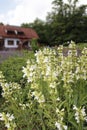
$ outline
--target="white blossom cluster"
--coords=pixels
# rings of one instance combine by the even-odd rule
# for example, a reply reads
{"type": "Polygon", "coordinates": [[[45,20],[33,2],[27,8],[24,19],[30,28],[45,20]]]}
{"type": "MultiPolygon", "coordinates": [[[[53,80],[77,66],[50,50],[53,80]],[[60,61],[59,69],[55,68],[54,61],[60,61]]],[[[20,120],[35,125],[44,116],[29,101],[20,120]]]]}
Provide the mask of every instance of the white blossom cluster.
{"type": "Polygon", "coordinates": [[[84,106],[81,108],[82,107],[78,108],[74,105],[73,106],[73,110],[75,110],[75,121],[76,119],[77,123],[80,123],[82,121],[86,121],[87,123],[87,116],[85,111],[86,111],[84,106]]]}
{"type": "Polygon", "coordinates": [[[5,82],[5,79],[1,71],[0,72],[0,86],[2,82],[5,82]]]}
{"type": "MultiPolygon", "coordinates": [[[[41,97],[43,97],[43,101],[41,102],[45,101],[43,93],[39,92],[42,91],[41,88],[43,81],[47,82],[47,84],[49,88],[49,93],[52,94],[56,95],[57,93],[57,86],[61,84],[62,81],[63,83],[63,85],[66,90],[68,93],[73,93],[72,86],[70,86],[81,79],[86,81],[87,77],[87,66],[86,62],[87,58],[85,58],[85,55],[83,55],[79,57],[77,55],[76,45],[72,42],[69,46],[69,51],[68,56],[63,56],[63,46],[59,46],[57,50],[50,48],[45,48],[42,50],[37,51],[35,55],[36,59],[27,62],[27,66],[25,67],[23,67],[23,71],[24,75],[23,77],[27,77],[28,82],[31,83],[31,88],[33,89],[34,97],[36,97],[38,98],[33,98],[39,100],[41,99],[37,97],[41,97]],[[38,95],[43,95],[41,96],[36,96],[38,95]],[[84,61],[85,59],[85,63],[84,61]]],[[[86,49],[85,47],[85,52],[84,51],[82,52],[86,53],[86,49]]]]}
{"type": "Polygon", "coordinates": [[[19,84],[15,83],[10,83],[12,82],[8,83],[4,83],[0,84],[2,85],[3,93],[2,91],[2,96],[6,98],[6,99],[11,98],[12,98],[12,95],[16,94],[17,91],[21,89],[19,88],[21,88],[19,84]]]}
{"type": "Polygon", "coordinates": [[[67,130],[68,129],[67,124],[66,126],[63,122],[64,118],[64,109],[58,110],[60,109],[56,108],[56,112],[58,117],[58,119],[55,124],[55,125],[58,130],[67,130]]]}
{"type": "Polygon", "coordinates": [[[32,93],[32,98],[33,96],[35,101],[36,100],[40,103],[46,102],[45,101],[44,95],[40,92],[35,91],[33,92],[32,93]]]}
{"type": "Polygon", "coordinates": [[[16,125],[14,121],[15,117],[14,119],[13,113],[12,115],[9,113],[5,114],[4,112],[2,113],[0,113],[0,120],[5,122],[5,126],[7,129],[8,130],[14,130],[16,127],[16,125]]]}
{"type": "Polygon", "coordinates": [[[62,124],[58,122],[56,122],[55,125],[58,130],[67,130],[68,129],[67,126],[62,124]]]}
{"type": "Polygon", "coordinates": [[[48,48],[44,48],[44,49],[42,52],[41,50],[37,52],[36,51],[35,58],[36,56],[36,61],[29,61],[27,62],[27,66],[25,67],[23,67],[23,73],[24,73],[23,77],[27,77],[28,83],[32,84],[31,85],[32,92],[31,96],[35,98],[33,99],[36,100],[40,103],[44,103],[45,101],[45,99],[43,93],[40,91],[42,91],[42,87],[44,87],[43,82],[44,82],[48,83],[46,85],[48,84],[50,92],[50,94],[53,94],[55,92],[56,95],[56,83],[55,81],[57,80],[58,72],[57,70],[56,72],[57,66],[56,51],[48,48]]]}
{"type": "Polygon", "coordinates": [[[24,103],[19,103],[19,107],[23,110],[26,110],[26,108],[29,108],[30,104],[28,103],[22,104],[24,103]]]}

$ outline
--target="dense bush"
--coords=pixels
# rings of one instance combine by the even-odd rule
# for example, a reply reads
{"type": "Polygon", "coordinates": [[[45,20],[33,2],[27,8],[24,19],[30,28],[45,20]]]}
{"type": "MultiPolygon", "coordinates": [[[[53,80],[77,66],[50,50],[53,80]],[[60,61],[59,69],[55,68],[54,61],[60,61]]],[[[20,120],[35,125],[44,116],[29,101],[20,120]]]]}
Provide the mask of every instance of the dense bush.
{"type": "Polygon", "coordinates": [[[18,55],[11,57],[0,64],[0,71],[2,71],[4,76],[6,77],[4,78],[8,81],[6,82],[16,82],[21,83],[22,79],[23,79],[22,76],[23,75],[22,71],[22,67],[26,65],[27,59],[32,59],[34,56],[33,52],[29,51],[31,52],[27,51],[22,52],[22,55],[20,55],[18,57],[18,55]]]}
{"type": "MultiPolygon", "coordinates": [[[[87,48],[84,48],[80,57],[77,56],[77,51],[74,43],[73,43],[69,45],[68,57],[63,56],[63,46],[60,46],[56,51],[53,49],[49,48],[45,48],[41,51],[40,49],[35,55],[35,59],[34,57],[31,61],[30,58],[27,62],[26,67],[24,65],[22,72],[24,73],[23,78],[27,78],[27,84],[23,87],[22,88],[20,84],[12,82],[8,83],[5,81],[0,80],[3,91],[2,95],[5,100],[5,109],[3,109],[3,111],[0,115],[0,119],[5,122],[5,126],[9,130],[63,130],[83,130],[87,129],[86,127],[87,119],[87,48]]],[[[2,72],[1,74],[1,80],[2,78],[2,72]]]]}

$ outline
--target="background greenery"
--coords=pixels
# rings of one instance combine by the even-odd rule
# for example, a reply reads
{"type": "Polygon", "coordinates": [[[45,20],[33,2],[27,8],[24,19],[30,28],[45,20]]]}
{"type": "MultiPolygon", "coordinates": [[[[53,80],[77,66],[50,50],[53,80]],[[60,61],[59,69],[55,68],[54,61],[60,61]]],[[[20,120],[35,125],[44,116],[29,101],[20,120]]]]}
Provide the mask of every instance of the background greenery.
{"type": "Polygon", "coordinates": [[[78,5],[79,0],[67,0],[67,3],[64,2],[64,0],[53,0],[52,5],[52,11],[47,14],[46,21],[42,21],[42,20],[37,18],[34,22],[30,23],[22,23],[21,27],[30,27],[35,29],[39,36],[40,37],[39,42],[43,44],[50,45],[56,45],[65,43],[65,42],[73,40],[74,41],[77,43],[80,42],[87,42],[87,13],[86,8],[87,10],[87,5],[78,5]]]}

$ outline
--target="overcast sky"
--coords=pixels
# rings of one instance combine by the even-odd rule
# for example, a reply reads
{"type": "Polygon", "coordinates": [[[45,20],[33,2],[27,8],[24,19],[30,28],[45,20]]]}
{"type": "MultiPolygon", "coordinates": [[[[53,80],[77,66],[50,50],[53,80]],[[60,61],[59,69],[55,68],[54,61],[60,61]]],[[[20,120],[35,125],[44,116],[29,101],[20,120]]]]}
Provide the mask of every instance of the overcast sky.
{"type": "MultiPolygon", "coordinates": [[[[0,0],[0,22],[3,22],[5,24],[17,25],[21,25],[23,23],[28,23],[32,22],[37,18],[42,19],[40,20],[45,20],[46,16],[47,16],[47,12],[50,12],[52,7],[51,3],[52,3],[53,0],[0,0]]],[[[80,2],[80,4],[87,4],[87,0],[79,0],[80,2]]],[[[65,1],[67,0],[63,0],[65,1]]]]}

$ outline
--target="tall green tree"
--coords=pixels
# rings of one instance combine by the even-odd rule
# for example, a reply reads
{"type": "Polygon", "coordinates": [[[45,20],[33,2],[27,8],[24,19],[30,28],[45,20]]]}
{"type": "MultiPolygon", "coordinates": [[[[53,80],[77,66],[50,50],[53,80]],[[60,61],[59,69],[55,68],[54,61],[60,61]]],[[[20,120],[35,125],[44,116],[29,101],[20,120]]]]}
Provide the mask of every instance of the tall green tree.
{"type": "Polygon", "coordinates": [[[49,37],[48,39],[49,31],[48,32],[49,28],[47,23],[46,25],[46,22],[45,22],[40,19],[37,18],[33,21],[35,22],[29,23],[24,23],[20,26],[25,27],[33,28],[35,31],[36,29],[36,31],[39,36],[39,42],[42,44],[50,44],[48,43],[49,39],[48,41],[49,37]]]}
{"type": "Polygon", "coordinates": [[[68,0],[65,4],[63,0],[55,0],[52,2],[53,8],[52,12],[48,14],[47,18],[47,22],[49,23],[52,28],[52,35],[51,40],[52,38],[51,44],[61,44],[67,41],[69,41],[73,40],[77,42],[82,42],[87,41],[87,28],[86,24],[87,20],[87,16],[86,11],[87,5],[83,5],[79,6],[76,4],[78,4],[78,0],[68,0]]]}

